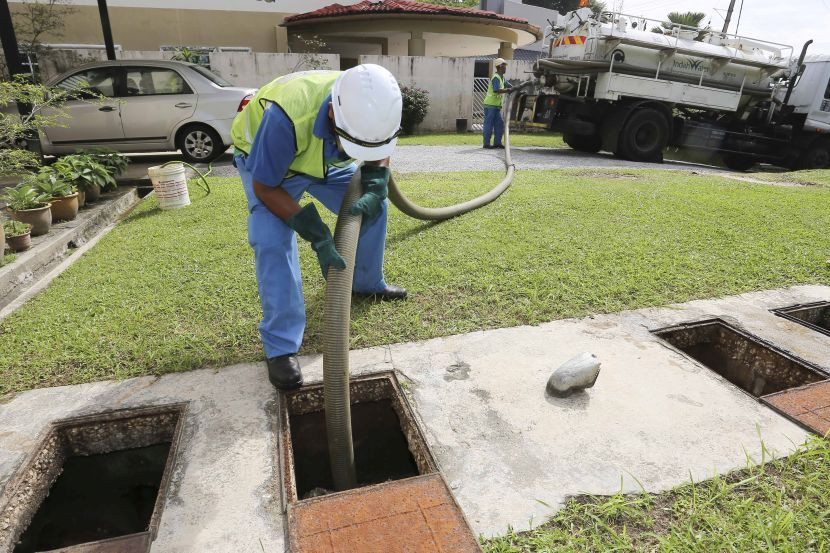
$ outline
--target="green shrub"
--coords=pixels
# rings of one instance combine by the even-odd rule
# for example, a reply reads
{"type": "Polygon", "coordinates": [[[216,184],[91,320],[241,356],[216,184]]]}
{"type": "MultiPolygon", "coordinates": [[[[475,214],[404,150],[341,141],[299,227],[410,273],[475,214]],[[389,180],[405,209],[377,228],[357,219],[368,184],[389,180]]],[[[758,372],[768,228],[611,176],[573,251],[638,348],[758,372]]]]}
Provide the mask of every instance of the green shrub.
{"type": "Polygon", "coordinates": [[[106,167],[109,173],[114,177],[121,175],[126,169],[129,163],[129,159],[123,155],[113,150],[102,148],[92,148],[78,151],[79,154],[90,156],[106,167]]]}
{"type": "Polygon", "coordinates": [[[64,179],[62,175],[57,170],[52,167],[42,167],[33,182],[34,187],[40,192],[54,198],[58,198],[70,196],[77,191],[73,184],[64,179]]]}
{"type": "Polygon", "coordinates": [[[429,104],[429,94],[426,90],[413,86],[410,87],[404,86],[401,90],[403,100],[402,119],[401,126],[402,124],[403,134],[413,134],[415,127],[423,121],[427,115],[429,104]]]}
{"type": "Polygon", "coordinates": [[[101,190],[105,190],[116,187],[116,181],[104,165],[98,162],[92,155],[76,155],[65,156],[61,158],[53,164],[54,169],[58,171],[62,178],[77,187],[83,190],[88,190],[98,186],[101,190]]]}
{"type": "Polygon", "coordinates": [[[17,221],[10,220],[3,223],[3,228],[6,236],[10,237],[14,237],[23,235],[31,231],[32,225],[25,223],[17,221]]]}
{"type": "Polygon", "coordinates": [[[0,199],[6,203],[8,208],[14,211],[42,208],[48,205],[51,197],[36,190],[33,184],[34,179],[30,178],[17,186],[6,190],[0,199]]]}

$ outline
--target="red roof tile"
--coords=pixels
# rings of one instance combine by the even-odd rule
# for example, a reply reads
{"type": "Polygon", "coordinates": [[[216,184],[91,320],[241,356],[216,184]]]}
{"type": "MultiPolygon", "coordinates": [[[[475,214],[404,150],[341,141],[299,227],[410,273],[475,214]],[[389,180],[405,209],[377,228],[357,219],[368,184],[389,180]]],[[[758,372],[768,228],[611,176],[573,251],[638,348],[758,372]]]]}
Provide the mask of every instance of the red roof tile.
{"type": "Polygon", "coordinates": [[[335,3],[317,10],[292,16],[285,18],[285,24],[303,20],[332,17],[348,16],[372,14],[408,14],[443,15],[482,18],[507,22],[527,24],[528,20],[506,16],[493,12],[470,8],[453,7],[423,3],[409,0],[386,0],[374,1],[364,0],[356,4],[345,6],[335,3]]]}

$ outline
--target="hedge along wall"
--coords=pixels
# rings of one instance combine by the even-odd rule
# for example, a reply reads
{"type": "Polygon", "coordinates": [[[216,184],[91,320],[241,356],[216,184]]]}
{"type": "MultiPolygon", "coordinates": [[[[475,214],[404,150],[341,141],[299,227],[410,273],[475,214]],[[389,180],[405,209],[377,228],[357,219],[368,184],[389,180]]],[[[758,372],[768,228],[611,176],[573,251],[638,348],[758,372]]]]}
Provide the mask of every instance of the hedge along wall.
{"type": "Polygon", "coordinates": [[[472,119],[472,100],[474,69],[474,60],[470,58],[393,56],[365,55],[360,57],[360,63],[373,63],[387,68],[398,80],[401,85],[416,86],[429,92],[429,109],[425,120],[417,127],[416,132],[439,131],[454,131],[456,127],[456,118],[472,119]]]}

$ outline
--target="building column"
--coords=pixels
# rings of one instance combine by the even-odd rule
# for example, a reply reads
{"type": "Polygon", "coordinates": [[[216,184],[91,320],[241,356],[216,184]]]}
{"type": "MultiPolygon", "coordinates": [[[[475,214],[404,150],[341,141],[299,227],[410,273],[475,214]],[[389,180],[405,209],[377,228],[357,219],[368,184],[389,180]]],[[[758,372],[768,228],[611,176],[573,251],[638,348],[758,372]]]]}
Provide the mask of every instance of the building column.
{"type": "Polygon", "coordinates": [[[408,56],[426,56],[426,43],[422,32],[411,31],[411,37],[408,41],[408,56]]]}
{"type": "Polygon", "coordinates": [[[509,42],[501,42],[498,52],[498,57],[502,58],[506,60],[514,60],[514,51],[513,44],[509,42]]]}

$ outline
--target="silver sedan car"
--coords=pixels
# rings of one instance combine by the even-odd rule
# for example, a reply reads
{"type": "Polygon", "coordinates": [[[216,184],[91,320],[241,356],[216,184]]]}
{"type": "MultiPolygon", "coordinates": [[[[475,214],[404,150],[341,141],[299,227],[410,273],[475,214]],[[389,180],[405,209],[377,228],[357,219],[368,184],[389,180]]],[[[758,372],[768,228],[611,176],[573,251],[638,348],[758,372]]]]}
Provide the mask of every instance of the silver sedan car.
{"type": "Polygon", "coordinates": [[[85,147],[106,147],[122,152],[140,152],[180,150],[185,160],[192,163],[211,161],[223,153],[231,143],[230,130],[234,118],[257,90],[236,87],[199,65],[173,61],[123,60],[92,63],[71,70],[48,81],[49,86],[71,89],[87,88],[99,96],[94,100],[81,98],[67,102],[63,107],[70,118],[62,120],[62,126],[49,127],[41,135],[41,146],[44,154],[66,154],[85,147]]]}

